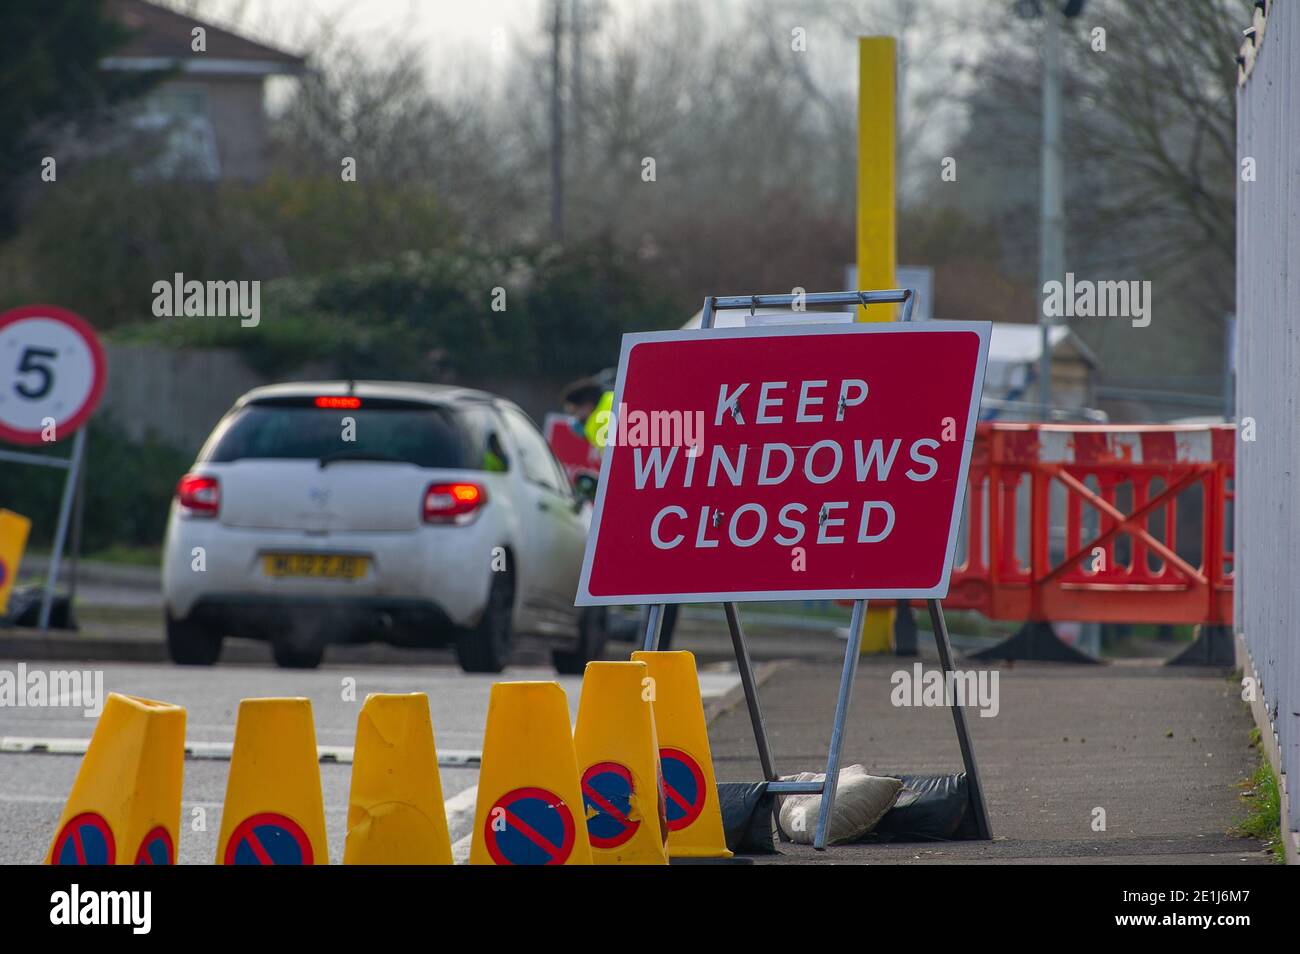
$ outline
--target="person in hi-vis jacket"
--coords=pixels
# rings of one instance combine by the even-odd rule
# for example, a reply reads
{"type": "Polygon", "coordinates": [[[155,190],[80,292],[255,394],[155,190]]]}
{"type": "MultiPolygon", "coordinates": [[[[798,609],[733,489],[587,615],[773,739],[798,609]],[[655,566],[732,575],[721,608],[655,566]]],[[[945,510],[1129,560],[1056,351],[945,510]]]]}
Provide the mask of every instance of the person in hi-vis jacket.
{"type": "Polygon", "coordinates": [[[564,411],[572,418],[574,431],[603,453],[607,438],[606,434],[612,413],[614,394],[594,379],[588,378],[575,382],[565,389],[563,396],[564,411]]]}
{"type": "MultiPolygon", "coordinates": [[[[595,378],[583,378],[569,385],[565,390],[562,397],[565,413],[570,416],[574,432],[585,439],[602,454],[607,444],[615,393],[595,378]]],[[[664,610],[658,649],[665,651],[671,648],[671,642],[677,614],[677,605],[667,604],[664,610]]],[[[641,615],[642,625],[634,641],[638,641],[644,632],[648,611],[646,606],[641,615]]]]}

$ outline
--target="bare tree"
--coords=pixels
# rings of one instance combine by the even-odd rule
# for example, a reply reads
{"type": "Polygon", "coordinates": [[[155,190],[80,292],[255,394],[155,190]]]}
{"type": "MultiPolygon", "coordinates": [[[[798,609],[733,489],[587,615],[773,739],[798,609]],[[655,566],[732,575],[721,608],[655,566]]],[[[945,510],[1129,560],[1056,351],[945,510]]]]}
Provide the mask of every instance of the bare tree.
{"type": "MultiPolygon", "coordinates": [[[[1083,324],[1078,327],[1120,373],[1150,373],[1152,344],[1170,372],[1214,371],[1219,367],[1223,318],[1234,304],[1235,108],[1235,52],[1239,27],[1250,20],[1248,0],[1220,0],[1175,4],[1131,4],[1113,0],[1090,0],[1080,18],[1066,22],[1067,267],[1078,274],[1153,281],[1157,303],[1154,330],[1138,338],[1122,322],[1083,324]]],[[[961,204],[972,216],[997,221],[1009,269],[1031,281],[1037,243],[1036,212],[1039,81],[1036,24],[1010,18],[1009,4],[989,3],[973,11],[970,29],[989,43],[967,70],[969,127],[954,149],[967,170],[981,176],[974,189],[960,190],[961,204]]]]}
{"type": "Polygon", "coordinates": [[[509,146],[491,97],[472,86],[460,90],[435,92],[427,76],[421,50],[396,38],[384,44],[382,53],[371,52],[330,24],[323,27],[310,47],[312,67],[272,123],[275,151],[281,167],[295,176],[307,171],[339,177],[343,157],[355,159],[359,183],[382,183],[417,193],[423,189],[452,212],[467,232],[485,240],[508,237],[510,213],[524,201],[511,176],[509,146]]]}

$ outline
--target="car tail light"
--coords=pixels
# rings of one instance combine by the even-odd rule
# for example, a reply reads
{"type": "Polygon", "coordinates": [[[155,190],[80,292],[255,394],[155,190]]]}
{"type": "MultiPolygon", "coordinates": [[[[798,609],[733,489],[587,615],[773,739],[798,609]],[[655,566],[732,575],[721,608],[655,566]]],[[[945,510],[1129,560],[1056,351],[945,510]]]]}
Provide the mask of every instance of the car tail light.
{"type": "Polygon", "coordinates": [[[219,483],[216,477],[203,475],[187,474],[181,478],[177,486],[176,497],[183,512],[191,516],[214,517],[218,514],[220,500],[219,483]]]}
{"type": "Polygon", "coordinates": [[[362,405],[361,399],[353,396],[319,396],[314,399],[315,406],[324,409],[359,409],[362,405]]]}
{"type": "Polygon", "coordinates": [[[425,493],[423,505],[423,520],[429,523],[459,523],[468,522],[473,516],[487,501],[486,489],[476,483],[436,483],[429,486],[425,493]]]}

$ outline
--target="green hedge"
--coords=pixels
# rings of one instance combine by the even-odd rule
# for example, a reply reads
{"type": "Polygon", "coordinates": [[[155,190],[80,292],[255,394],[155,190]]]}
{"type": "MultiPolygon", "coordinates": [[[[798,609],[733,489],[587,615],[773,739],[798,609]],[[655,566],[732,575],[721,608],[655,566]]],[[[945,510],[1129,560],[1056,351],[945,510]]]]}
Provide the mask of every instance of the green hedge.
{"type": "Polygon", "coordinates": [[[615,364],[623,332],[671,327],[683,320],[681,310],[639,276],[623,252],[603,240],[559,250],[545,248],[511,252],[465,250],[409,253],[380,264],[363,265],[310,279],[282,279],[262,286],[260,325],[244,329],[236,318],[159,318],[113,332],[115,341],[235,348],[255,370],[272,377],[321,361],[339,376],[436,380],[498,375],[517,377],[576,377],[615,364]],[[503,288],[505,310],[493,310],[494,290],[503,288]]]}
{"type": "MultiPolygon", "coordinates": [[[[82,552],[90,553],[116,546],[153,546],[162,540],[170,501],[176,482],[191,462],[191,457],[164,443],[153,440],[132,443],[120,426],[110,419],[99,415],[88,426],[82,552]]],[[[65,472],[51,468],[7,463],[0,467],[0,505],[33,520],[29,547],[46,548],[52,545],[65,472]]],[[[66,439],[51,448],[31,449],[38,454],[67,458],[72,444],[66,439]]]]}

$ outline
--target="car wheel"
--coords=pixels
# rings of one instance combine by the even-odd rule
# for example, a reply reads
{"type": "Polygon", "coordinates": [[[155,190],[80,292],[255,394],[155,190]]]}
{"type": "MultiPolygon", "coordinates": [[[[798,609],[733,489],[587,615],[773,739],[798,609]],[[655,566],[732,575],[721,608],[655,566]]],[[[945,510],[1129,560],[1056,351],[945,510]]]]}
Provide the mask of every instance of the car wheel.
{"type": "Polygon", "coordinates": [[[192,619],[177,620],[167,613],[166,620],[166,631],[168,655],[173,662],[180,665],[210,666],[216,663],[221,653],[223,638],[220,632],[216,633],[192,619]]]}
{"type": "Polygon", "coordinates": [[[504,669],[509,659],[513,640],[512,625],[514,590],[512,573],[507,572],[493,572],[486,606],[479,622],[476,626],[458,631],[456,639],[456,653],[460,666],[466,673],[499,673],[504,669]]]}
{"type": "Polygon", "coordinates": [[[318,633],[303,633],[291,627],[274,633],[271,639],[272,654],[275,662],[279,667],[293,669],[313,669],[319,667],[323,659],[325,649],[323,640],[318,633]]]}
{"type": "Polygon", "coordinates": [[[572,651],[553,650],[552,657],[554,666],[558,673],[570,675],[581,675],[584,671],[586,664],[601,657],[608,637],[608,615],[606,607],[587,607],[582,612],[579,623],[579,632],[576,649],[572,651]]]}

